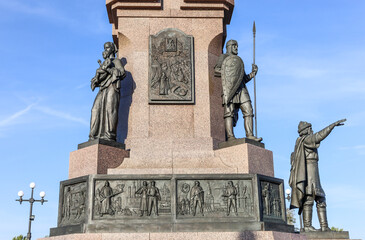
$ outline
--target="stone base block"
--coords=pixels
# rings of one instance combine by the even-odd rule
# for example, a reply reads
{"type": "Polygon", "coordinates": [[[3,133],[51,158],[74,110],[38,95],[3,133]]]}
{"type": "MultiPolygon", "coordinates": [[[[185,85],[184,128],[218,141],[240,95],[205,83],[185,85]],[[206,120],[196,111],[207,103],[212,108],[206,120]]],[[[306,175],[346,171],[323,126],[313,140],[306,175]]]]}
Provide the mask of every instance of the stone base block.
{"type": "Polygon", "coordinates": [[[80,149],[97,144],[100,144],[105,145],[122,149],[125,149],[125,144],[114,141],[107,140],[103,139],[93,139],[95,140],[90,140],[86,142],[79,144],[78,145],[78,149],[80,149]]]}
{"type": "Polygon", "coordinates": [[[91,175],[62,181],[60,185],[59,210],[57,227],[50,230],[50,236],[65,235],[83,233],[139,233],[204,232],[233,232],[256,231],[276,231],[294,233],[294,227],[286,223],[284,187],[283,180],[256,174],[216,174],[194,175],[168,175],[157,174],[153,175],[91,175]]]}
{"type": "Polygon", "coordinates": [[[69,166],[69,179],[92,174],[106,174],[108,168],[114,168],[118,166],[122,163],[125,158],[129,156],[129,151],[126,150],[118,145],[119,146],[112,146],[106,145],[101,142],[96,142],[93,144],[89,142],[78,145],[80,149],[79,149],[70,153],[69,166]]]}
{"type": "Polygon", "coordinates": [[[44,238],[38,240],[104,240],[117,240],[121,239],[126,240],[130,239],[135,240],[187,240],[185,239],[194,240],[207,240],[205,239],[214,240],[304,240],[308,239],[303,235],[294,233],[288,233],[272,231],[244,231],[240,232],[186,232],[164,233],[157,233],[159,232],[151,233],[96,233],[74,234],[44,238]]]}
{"type": "Polygon", "coordinates": [[[236,145],[219,149],[214,151],[215,156],[216,156],[228,167],[235,168],[238,174],[239,173],[260,174],[268,176],[274,177],[273,153],[272,152],[261,147],[246,143],[242,144],[236,145]]]}
{"type": "MultiPolygon", "coordinates": [[[[273,155],[272,152],[261,147],[246,143],[229,146],[215,150],[205,148],[200,150],[194,149],[192,152],[188,147],[182,151],[181,149],[171,150],[168,154],[164,151],[165,147],[161,146],[161,155],[157,155],[156,151],[152,152],[146,151],[146,156],[134,155],[132,147],[130,158],[126,158],[121,165],[114,169],[108,168],[108,174],[206,174],[210,173],[219,174],[259,174],[274,177],[273,155]]],[[[166,143],[166,149],[171,149],[170,143],[166,143]]]]}
{"type": "Polygon", "coordinates": [[[219,149],[229,147],[236,145],[241,145],[239,144],[247,143],[260,147],[265,148],[265,147],[264,143],[259,142],[246,138],[239,138],[228,141],[220,142],[218,145],[218,147],[219,149]]]}
{"type": "Polygon", "coordinates": [[[304,235],[308,238],[307,239],[325,240],[329,239],[333,240],[342,239],[349,239],[349,232],[347,231],[338,232],[332,231],[328,232],[324,232],[318,231],[320,232],[302,232],[299,234],[304,235]]]}

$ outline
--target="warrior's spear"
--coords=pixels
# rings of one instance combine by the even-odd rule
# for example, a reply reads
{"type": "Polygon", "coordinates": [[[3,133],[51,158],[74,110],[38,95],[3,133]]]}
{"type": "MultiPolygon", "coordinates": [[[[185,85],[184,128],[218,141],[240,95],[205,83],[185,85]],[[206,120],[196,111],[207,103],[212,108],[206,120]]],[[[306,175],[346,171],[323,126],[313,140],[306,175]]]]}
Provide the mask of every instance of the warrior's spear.
{"type": "MultiPolygon", "coordinates": [[[[257,138],[257,115],[256,98],[256,76],[254,76],[254,109],[255,113],[254,111],[255,125],[255,135],[257,138]]],[[[255,64],[255,41],[256,31],[255,22],[254,20],[253,27],[253,64],[255,64]]]]}

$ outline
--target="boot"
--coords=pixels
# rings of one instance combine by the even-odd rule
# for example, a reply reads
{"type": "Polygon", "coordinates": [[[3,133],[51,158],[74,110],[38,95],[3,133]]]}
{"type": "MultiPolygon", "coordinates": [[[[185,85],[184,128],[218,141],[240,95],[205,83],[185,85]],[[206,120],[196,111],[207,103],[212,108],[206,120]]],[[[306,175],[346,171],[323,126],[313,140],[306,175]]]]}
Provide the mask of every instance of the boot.
{"type": "Polygon", "coordinates": [[[228,117],[226,118],[225,119],[225,125],[227,141],[233,140],[236,139],[233,132],[233,119],[232,117],[228,117]]]}
{"type": "Polygon", "coordinates": [[[303,210],[303,215],[304,231],[307,232],[312,232],[317,231],[312,225],[312,209],[313,205],[304,205],[303,210]]]}
{"type": "Polygon", "coordinates": [[[264,139],[260,138],[258,138],[254,136],[253,135],[253,116],[247,116],[245,117],[244,118],[244,124],[246,135],[247,138],[255,141],[260,142],[264,139]]]}
{"type": "Polygon", "coordinates": [[[327,231],[331,231],[331,230],[328,226],[327,216],[326,211],[326,207],[317,207],[317,212],[318,216],[321,229],[321,231],[325,232],[327,231]]]}

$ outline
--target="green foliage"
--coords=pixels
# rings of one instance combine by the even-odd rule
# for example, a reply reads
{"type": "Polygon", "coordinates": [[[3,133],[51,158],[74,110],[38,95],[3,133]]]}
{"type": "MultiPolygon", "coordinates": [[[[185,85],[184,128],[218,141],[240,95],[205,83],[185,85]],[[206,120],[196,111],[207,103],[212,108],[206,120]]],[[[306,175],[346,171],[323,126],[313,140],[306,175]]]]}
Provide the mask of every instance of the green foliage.
{"type": "Polygon", "coordinates": [[[13,239],[11,240],[26,240],[26,237],[22,235],[18,235],[20,236],[13,237],[13,239]]]}
{"type": "Polygon", "coordinates": [[[293,208],[292,210],[288,209],[286,209],[287,221],[288,224],[290,225],[294,225],[296,222],[295,214],[293,208]]]}
{"type": "Polygon", "coordinates": [[[338,232],[342,232],[344,230],[342,228],[340,229],[341,228],[331,227],[331,230],[334,231],[338,232]]]}

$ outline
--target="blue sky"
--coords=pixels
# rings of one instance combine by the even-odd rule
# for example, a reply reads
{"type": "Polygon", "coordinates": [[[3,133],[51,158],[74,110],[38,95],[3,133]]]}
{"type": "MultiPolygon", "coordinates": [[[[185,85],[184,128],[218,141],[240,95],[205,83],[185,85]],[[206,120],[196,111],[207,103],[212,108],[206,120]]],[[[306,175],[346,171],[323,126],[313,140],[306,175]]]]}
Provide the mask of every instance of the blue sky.
{"type": "MultiPolygon", "coordinates": [[[[237,39],[239,43],[239,55],[243,58],[248,72],[252,61],[252,21],[256,21],[257,32],[256,43],[256,62],[259,67],[257,78],[258,134],[265,139],[266,148],[274,152],[275,177],[283,178],[287,187],[290,165],[289,157],[293,150],[299,121],[304,120],[312,123],[314,131],[318,131],[338,119],[347,118],[345,126],[336,128],[319,148],[321,181],[327,197],[329,225],[349,230],[351,239],[365,238],[363,223],[365,191],[361,181],[365,167],[365,142],[364,138],[365,102],[365,19],[364,14],[365,4],[363,0],[300,1],[284,0],[273,1],[269,0],[251,1],[237,0],[227,39],[237,39]]],[[[46,191],[48,202],[43,205],[35,204],[34,211],[36,217],[32,229],[34,239],[48,235],[50,227],[56,227],[59,189],[59,181],[67,179],[69,152],[76,150],[78,144],[87,140],[91,107],[96,93],[90,91],[89,82],[98,66],[96,61],[101,58],[103,43],[112,39],[104,1],[88,0],[71,1],[21,0],[0,0],[0,28],[2,33],[0,40],[0,110],[0,148],[3,168],[0,180],[3,184],[0,202],[0,239],[7,239],[27,232],[29,204],[15,202],[18,190],[23,190],[26,198],[30,196],[29,182],[36,182],[35,194],[38,198],[40,190],[46,191]]],[[[235,130],[237,137],[243,137],[242,118],[235,130]]],[[[318,220],[314,217],[314,226],[318,228],[318,220]]],[[[248,88],[252,95],[252,82],[248,88]]]]}

